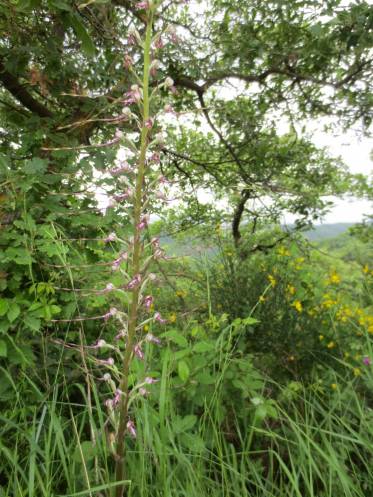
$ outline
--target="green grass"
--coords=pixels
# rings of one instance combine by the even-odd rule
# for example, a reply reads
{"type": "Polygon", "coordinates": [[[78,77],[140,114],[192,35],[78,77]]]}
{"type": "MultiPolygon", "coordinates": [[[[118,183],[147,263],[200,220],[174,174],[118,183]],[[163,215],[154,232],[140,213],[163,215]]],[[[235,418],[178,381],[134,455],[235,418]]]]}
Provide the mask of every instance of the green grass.
{"type": "MultiPolygon", "coordinates": [[[[128,495],[132,497],[234,497],[240,496],[255,497],[365,497],[373,494],[373,412],[366,404],[353,383],[337,378],[339,389],[334,393],[322,393],[301,387],[291,400],[283,400],[276,405],[277,419],[264,418],[259,420],[248,415],[244,424],[231,413],[230,434],[220,421],[222,412],[221,395],[222,382],[217,381],[214,394],[207,400],[196,424],[184,431],[175,430],[176,405],[174,401],[176,393],[169,391],[171,352],[163,363],[159,398],[141,402],[136,411],[137,441],[130,441],[127,460],[128,495]]],[[[82,404],[61,401],[68,391],[61,392],[55,385],[52,398],[31,409],[22,404],[21,396],[0,420],[1,497],[108,496],[113,488],[113,459],[107,442],[106,413],[102,407],[97,390],[92,391],[92,410],[87,409],[86,392],[80,387],[82,404]]],[[[279,391],[278,398],[285,397],[286,390],[269,382],[265,389],[275,388],[279,391]]],[[[228,357],[221,356],[222,374],[228,357]]],[[[184,414],[188,415],[188,406],[184,407],[184,414]]]]}

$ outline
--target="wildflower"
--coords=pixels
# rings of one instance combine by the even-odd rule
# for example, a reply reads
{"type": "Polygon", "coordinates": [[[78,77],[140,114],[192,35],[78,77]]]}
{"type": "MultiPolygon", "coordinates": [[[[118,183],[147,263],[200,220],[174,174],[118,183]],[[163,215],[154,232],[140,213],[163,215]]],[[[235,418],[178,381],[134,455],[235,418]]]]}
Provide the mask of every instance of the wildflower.
{"type": "Polygon", "coordinates": [[[122,131],[118,129],[115,132],[115,139],[119,140],[123,138],[124,135],[122,131]]]}
{"type": "Polygon", "coordinates": [[[123,64],[126,69],[130,69],[131,68],[133,64],[133,60],[131,56],[129,54],[125,54],[123,64]]]}
{"type": "Polygon", "coordinates": [[[154,315],[154,320],[159,322],[159,323],[164,324],[168,321],[162,318],[160,313],[158,312],[157,311],[154,315]]]}
{"type": "Polygon", "coordinates": [[[141,100],[142,96],[141,91],[138,85],[132,85],[130,91],[126,92],[125,97],[126,97],[123,101],[125,105],[130,105],[134,103],[138,103],[141,100]]]}
{"type": "MultiPolygon", "coordinates": [[[[166,104],[164,107],[164,112],[167,113],[175,114],[175,110],[173,108],[170,104],[166,104]]],[[[219,228],[221,227],[218,224],[219,228]]]]}
{"type": "Polygon", "coordinates": [[[174,323],[176,321],[177,317],[175,313],[172,313],[169,317],[169,321],[172,323],[174,323]]]}
{"type": "Polygon", "coordinates": [[[328,281],[331,284],[339,284],[341,282],[341,278],[334,270],[334,272],[330,274],[328,281]]]}
{"type": "Polygon", "coordinates": [[[145,10],[149,9],[149,5],[148,1],[140,1],[135,4],[135,8],[139,10],[145,10]]]}
{"type": "Polygon", "coordinates": [[[154,45],[156,49],[160,49],[164,48],[164,44],[163,40],[160,35],[156,40],[154,44],[154,45]]]}
{"type": "Polygon", "coordinates": [[[371,361],[370,357],[366,356],[365,356],[362,361],[364,365],[369,366],[370,366],[372,361],[371,361]]]}
{"type": "Polygon", "coordinates": [[[301,313],[303,310],[303,306],[301,302],[302,301],[296,300],[291,304],[294,308],[295,308],[297,312],[301,313]]]}
{"type": "Polygon", "coordinates": [[[327,345],[328,350],[329,349],[331,349],[335,348],[336,345],[334,341],[330,341],[327,345]]]}
{"type": "Polygon", "coordinates": [[[319,340],[321,341],[324,340],[324,336],[320,334],[319,336],[319,340]]]}
{"type": "Polygon", "coordinates": [[[358,377],[359,376],[361,375],[361,371],[360,368],[354,368],[353,370],[354,376],[358,377]]]}
{"type": "Polygon", "coordinates": [[[141,276],[142,275],[138,274],[137,275],[133,277],[127,285],[126,287],[128,290],[132,290],[136,288],[141,282],[141,276]]]}
{"type": "Polygon", "coordinates": [[[115,290],[115,286],[111,283],[108,283],[103,291],[105,293],[110,292],[114,290],[115,290]]]}
{"type": "Polygon", "coordinates": [[[120,401],[120,399],[123,393],[120,389],[117,389],[115,393],[115,396],[113,400],[113,406],[115,407],[120,401]]]}
{"type": "Polygon", "coordinates": [[[121,330],[115,337],[115,340],[119,340],[125,337],[126,335],[126,334],[125,330],[121,330]]]}
{"type": "Polygon", "coordinates": [[[134,115],[129,107],[124,107],[122,110],[122,116],[127,118],[129,119],[134,116],[134,115]]]}
{"type": "Polygon", "coordinates": [[[262,303],[266,302],[267,298],[265,296],[261,295],[259,298],[259,302],[262,303]]]}
{"type": "Polygon", "coordinates": [[[105,347],[107,344],[105,340],[101,339],[100,339],[98,340],[97,340],[96,344],[91,347],[97,349],[105,347]]]}
{"type": "Polygon", "coordinates": [[[148,118],[150,119],[147,119],[144,123],[145,128],[150,129],[154,126],[154,122],[152,118],[148,118]]]}
{"type": "Polygon", "coordinates": [[[151,295],[149,295],[144,298],[144,304],[146,309],[148,310],[152,307],[154,299],[151,295]]]}
{"type": "Polygon", "coordinates": [[[110,357],[107,359],[98,360],[99,363],[103,365],[113,366],[115,363],[114,359],[111,357],[110,357]]]}
{"type": "Polygon", "coordinates": [[[138,437],[137,436],[137,435],[134,423],[132,420],[129,420],[126,425],[128,431],[130,435],[134,438],[138,437]]]}
{"type": "Polygon", "coordinates": [[[126,199],[127,199],[133,195],[133,192],[131,188],[128,188],[126,191],[121,194],[117,195],[114,195],[114,198],[116,202],[120,202],[126,199]]]}
{"type": "Polygon", "coordinates": [[[129,253],[125,252],[121,254],[120,255],[117,259],[113,261],[112,266],[112,270],[117,270],[120,266],[121,262],[128,259],[128,254],[129,253]]]}
{"type": "Polygon", "coordinates": [[[175,293],[176,296],[182,298],[186,296],[186,292],[181,290],[177,290],[175,293]]]}
{"type": "Polygon", "coordinates": [[[111,379],[111,375],[109,373],[105,373],[102,378],[104,380],[102,381],[109,382],[111,379]]]}
{"type": "Polygon", "coordinates": [[[150,73],[152,77],[155,77],[160,64],[160,61],[158,59],[154,59],[151,64],[150,69],[150,73]]]}
{"type": "Polygon", "coordinates": [[[290,284],[287,285],[287,290],[290,295],[294,295],[296,291],[296,288],[290,284]]]}
{"type": "Polygon", "coordinates": [[[157,163],[161,162],[160,161],[160,154],[158,152],[155,152],[151,155],[150,160],[151,161],[157,163]]]}
{"type": "Polygon", "coordinates": [[[285,257],[285,256],[289,256],[291,255],[289,251],[285,247],[281,246],[280,246],[277,251],[279,255],[285,257]]]}
{"type": "Polygon", "coordinates": [[[337,388],[338,388],[336,383],[332,383],[331,386],[331,387],[333,390],[337,390],[337,388]]]}
{"type": "Polygon", "coordinates": [[[147,227],[148,225],[148,218],[147,216],[143,216],[140,221],[137,225],[137,229],[140,230],[141,230],[147,227]]]}
{"type": "Polygon", "coordinates": [[[158,345],[161,344],[161,340],[154,336],[153,334],[149,333],[148,333],[145,338],[146,341],[150,343],[154,343],[158,345]]]}
{"type": "Polygon", "coordinates": [[[147,384],[153,384],[158,382],[160,380],[155,379],[151,377],[146,377],[144,381],[147,384]]]}
{"type": "Polygon", "coordinates": [[[145,357],[141,347],[140,343],[139,343],[135,345],[133,351],[134,349],[134,354],[141,360],[145,359],[143,358],[145,357]]]}
{"type": "Polygon", "coordinates": [[[105,406],[110,410],[114,409],[113,408],[113,403],[112,399],[107,399],[105,402],[105,406]]]}
{"type": "Polygon", "coordinates": [[[139,390],[140,395],[145,396],[149,394],[148,390],[146,388],[142,387],[140,387],[139,390]]]}
{"type": "Polygon", "coordinates": [[[118,312],[118,310],[114,307],[112,308],[110,308],[109,312],[108,312],[102,317],[106,320],[107,320],[111,317],[115,316],[118,312]]]}
{"type": "Polygon", "coordinates": [[[166,77],[164,84],[167,88],[170,88],[174,86],[174,82],[172,78],[170,77],[166,77]]]}
{"type": "Polygon", "coordinates": [[[148,332],[149,328],[149,324],[148,326],[147,324],[143,326],[145,327],[143,328],[144,332],[148,332]]]}
{"type": "Polygon", "coordinates": [[[109,234],[104,240],[104,242],[109,243],[107,242],[112,242],[117,240],[117,236],[116,233],[113,232],[109,234]]]}
{"type": "Polygon", "coordinates": [[[277,281],[273,276],[269,274],[267,277],[272,287],[275,287],[277,283],[277,281]]]}

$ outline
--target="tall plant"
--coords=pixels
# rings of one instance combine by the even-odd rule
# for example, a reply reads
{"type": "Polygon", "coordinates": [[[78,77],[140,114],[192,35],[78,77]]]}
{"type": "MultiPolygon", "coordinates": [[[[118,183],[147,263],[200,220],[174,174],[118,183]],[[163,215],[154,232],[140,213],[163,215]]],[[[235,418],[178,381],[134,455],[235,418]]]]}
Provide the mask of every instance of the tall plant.
{"type": "MultiPolygon", "coordinates": [[[[124,342],[124,348],[115,346],[116,350],[121,353],[121,366],[118,372],[119,385],[115,390],[115,397],[106,402],[114,429],[115,476],[117,482],[123,482],[125,474],[126,435],[136,437],[136,428],[130,416],[131,399],[137,395],[146,395],[146,385],[157,381],[149,376],[144,378],[140,384],[133,386],[129,380],[132,361],[136,358],[141,360],[145,357],[142,348],[143,342],[160,343],[159,339],[150,333],[144,334],[149,322],[154,321],[165,323],[159,312],[154,312],[153,296],[147,292],[147,288],[156,277],[150,270],[153,261],[165,257],[158,238],[149,239],[145,235],[149,220],[152,202],[166,197],[167,181],[162,175],[159,166],[161,149],[163,142],[158,116],[152,112],[152,105],[159,95],[161,89],[173,89],[173,80],[169,77],[155,79],[160,62],[156,57],[158,51],[162,49],[166,32],[174,38],[173,30],[169,28],[162,32],[153,33],[155,15],[163,0],[155,1],[149,0],[135,3],[146,28],[142,37],[134,27],[130,32],[128,42],[142,49],[143,55],[136,64],[132,55],[126,54],[124,58],[124,68],[130,72],[135,82],[125,96],[123,114],[138,127],[133,136],[125,135],[119,129],[116,133],[116,137],[129,156],[129,162],[121,161],[118,167],[111,170],[111,174],[118,178],[118,186],[126,190],[113,198],[117,202],[128,202],[131,209],[132,237],[127,241],[119,240],[114,233],[108,236],[107,241],[118,241],[126,244],[126,249],[113,264],[113,270],[119,270],[125,278],[125,284],[118,289],[109,284],[107,290],[116,290],[127,295],[128,308],[126,312],[121,309],[111,308],[104,318],[114,317],[122,328],[117,336],[117,340],[124,342]],[[136,68],[142,63],[141,69],[136,68]]],[[[124,483],[117,485],[115,493],[116,497],[122,497],[125,491],[124,483]]],[[[105,378],[114,386],[113,380],[106,374],[105,378]]],[[[97,345],[107,346],[106,342],[99,341],[97,345]]],[[[109,367],[113,365],[113,361],[107,360],[109,367]]]]}

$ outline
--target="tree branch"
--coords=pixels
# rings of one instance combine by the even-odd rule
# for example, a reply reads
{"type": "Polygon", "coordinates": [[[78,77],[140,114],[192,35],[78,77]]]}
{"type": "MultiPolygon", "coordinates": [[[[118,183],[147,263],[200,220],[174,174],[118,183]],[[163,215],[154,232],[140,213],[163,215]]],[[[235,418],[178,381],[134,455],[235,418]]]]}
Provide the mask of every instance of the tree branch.
{"type": "Polygon", "coordinates": [[[16,99],[32,112],[43,118],[50,118],[54,116],[49,109],[40,103],[35,99],[31,95],[22,84],[18,81],[17,77],[16,77],[6,70],[3,63],[0,58],[0,81],[4,86],[13,96],[16,99]]]}

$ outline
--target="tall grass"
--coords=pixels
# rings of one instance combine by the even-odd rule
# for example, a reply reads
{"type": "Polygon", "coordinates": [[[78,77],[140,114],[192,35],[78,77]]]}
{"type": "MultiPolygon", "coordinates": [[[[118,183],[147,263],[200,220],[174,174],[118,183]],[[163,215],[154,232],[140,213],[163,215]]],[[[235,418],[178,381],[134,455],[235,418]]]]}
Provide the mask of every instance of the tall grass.
{"type": "MultiPolygon", "coordinates": [[[[280,401],[277,405],[277,419],[264,419],[260,422],[248,413],[245,423],[236,419],[232,412],[229,431],[221,420],[221,378],[217,377],[214,395],[207,399],[196,423],[188,423],[188,406],[183,406],[184,424],[176,426],[175,421],[178,417],[175,392],[170,392],[170,376],[172,372],[172,353],[170,349],[165,354],[157,398],[141,400],[136,411],[137,440],[129,447],[127,466],[129,496],[134,497],[226,497],[230,496],[265,497],[365,497],[373,494],[373,412],[367,405],[353,383],[338,378],[339,390],[329,395],[301,387],[293,399],[280,401]]],[[[110,434],[105,423],[106,417],[98,392],[93,385],[91,411],[86,408],[85,390],[78,385],[62,386],[55,385],[50,399],[41,399],[37,407],[30,410],[19,395],[6,414],[0,417],[1,497],[110,496],[118,483],[114,483],[114,461],[110,451],[110,434]],[[80,392],[81,403],[69,401],[68,396],[73,388],[80,392]],[[95,444],[91,442],[90,432],[95,433],[95,444]]],[[[223,362],[230,359],[222,354],[220,375],[224,374],[223,362]]],[[[287,393],[278,385],[274,385],[279,391],[279,399],[287,393]]]]}

